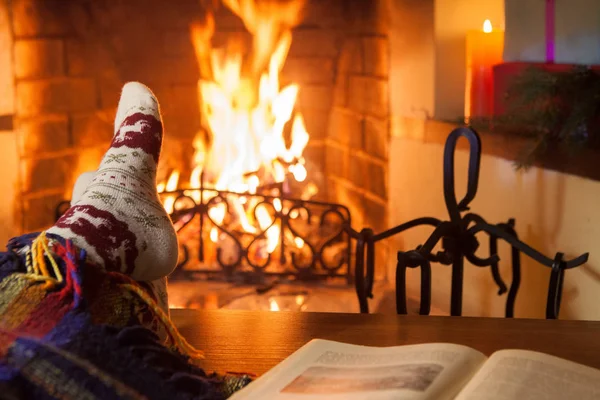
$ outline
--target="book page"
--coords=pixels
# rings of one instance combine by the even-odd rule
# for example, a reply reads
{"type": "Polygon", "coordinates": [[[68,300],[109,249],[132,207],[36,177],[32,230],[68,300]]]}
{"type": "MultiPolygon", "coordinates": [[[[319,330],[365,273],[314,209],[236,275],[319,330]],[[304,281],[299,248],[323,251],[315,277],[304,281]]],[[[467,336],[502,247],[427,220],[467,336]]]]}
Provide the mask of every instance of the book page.
{"type": "Polygon", "coordinates": [[[530,399],[559,400],[568,399],[585,400],[600,399],[600,371],[586,366],[541,353],[519,350],[505,350],[494,353],[469,383],[457,398],[457,400],[487,400],[530,399]]]}
{"type": "Polygon", "coordinates": [[[486,358],[482,353],[464,346],[449,344],[427,344],[381,348],[352,345],[322,340],[313,340],[247,387],[230,398],[234,400],[249,399],[306,400],[339,399],[349,400],[366,398],[376,400],[396,399],[401,400],[439,400],[452,399],[481,366],[486,358]]]}

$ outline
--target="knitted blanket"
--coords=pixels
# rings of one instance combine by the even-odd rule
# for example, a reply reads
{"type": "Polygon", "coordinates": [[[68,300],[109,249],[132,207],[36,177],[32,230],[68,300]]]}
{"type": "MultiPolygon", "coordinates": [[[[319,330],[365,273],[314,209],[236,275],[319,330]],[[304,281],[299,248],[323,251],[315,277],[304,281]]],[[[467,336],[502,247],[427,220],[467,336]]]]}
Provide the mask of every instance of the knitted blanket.
{"type": "Polygon", "coordinates": [[[190,361],[203,355],[191,346],[178,333],[156,302],[157,298],[151,287],[134,281],[122,274],[106,271],[86,261],[85,253],[70,242],[58,237],[42,233],[22,236],[11,240],[8,245],[8,251],[0,254],[0,398],[5,399],[182,399],[223,399],[249,381],[244,377],[226,378],[207,374],[190,361]]]}

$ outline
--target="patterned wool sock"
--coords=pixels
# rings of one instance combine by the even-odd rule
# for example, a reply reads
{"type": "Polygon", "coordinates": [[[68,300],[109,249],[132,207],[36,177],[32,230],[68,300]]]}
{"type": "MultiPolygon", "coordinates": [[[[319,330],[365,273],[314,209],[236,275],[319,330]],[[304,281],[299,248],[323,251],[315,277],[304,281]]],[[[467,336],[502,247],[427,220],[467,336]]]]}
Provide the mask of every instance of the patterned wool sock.
{"type": "Polygon", "coordinates": [[[77,245],[87,251],[89,259],[110,271],[120,271],[139,281],[151,281],[166,277],[176,266],[178,253],[177,237],[173,226],[158,197],[156,189],[156,172],[162,141],[162,124],[157,100],[147,87],[137,82],[130,82],[123,87],[115,122],[115,136],[91,182],[88,175],[79,186],[87,186],[79,198],[48,232],[70,239],[77,245]]]}

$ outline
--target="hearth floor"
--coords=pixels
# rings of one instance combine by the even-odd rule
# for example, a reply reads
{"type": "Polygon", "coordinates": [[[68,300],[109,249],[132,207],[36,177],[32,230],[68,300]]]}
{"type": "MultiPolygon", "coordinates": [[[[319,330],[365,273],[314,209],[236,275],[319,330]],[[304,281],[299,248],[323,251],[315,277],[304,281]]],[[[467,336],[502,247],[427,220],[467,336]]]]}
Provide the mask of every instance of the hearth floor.
{"type": "MultiPolygon", "coordinates": [[[[267,290],[259,289],[255,286],[234,284],[225,282],[203,281],[176,281],[169,282],[168,291],[170,308],[212,309],[294,311],[324,312],[359,313],[359,306],[354,286],[339,284],[334,285],[286,283],[278,284],[267,290]]],[[[370,312],[391,314],[395,313],[395,289],[387,282],[381,281],[375,283],[373,290],[374,298],[369,301],[370,312]]],[[[418,300],[410,297],[408,301],[409,314],[418,314],[418,300]]],[[[433,309],[431,315],[443,315],[442,311],[433,309]]]]}

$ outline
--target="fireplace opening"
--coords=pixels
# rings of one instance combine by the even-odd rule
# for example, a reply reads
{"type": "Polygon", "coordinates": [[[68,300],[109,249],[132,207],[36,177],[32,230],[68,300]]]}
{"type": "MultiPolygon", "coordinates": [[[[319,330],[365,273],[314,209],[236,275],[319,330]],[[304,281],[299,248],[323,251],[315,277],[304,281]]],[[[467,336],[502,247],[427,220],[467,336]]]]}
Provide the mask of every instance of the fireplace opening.
{"type": "MultiPolygon", "coordinates": [[[[122,83],[132,80],[142,81],[154,91],[161,103],[165,132],[157,189],[176,225],[181,245],[180,266],[170,281],[172,306],[296,309],[323,311],[358,311],[352,271],[353,243],[343,227],[347,225],[359,230],[366,225],[379,232],[387,227],[388,196],[387,183],[389,128],[389,45],[386,1],[298,0],[273,1],[133,0],[117,2],[109,0],[1,0],[0,7],[9,18],[14,87],[13,136],[18,143],[14,224],[17,233],[44,229],[54,222],[57,204],[67,205],[76,176],[97,166],[112,134],[112,119],[122,83]]],[[[383,264],[388,260],[385,245],[377,253],[383,264]]],[[[384,285],[387,268],[380,268],[377,278],[384,285]]]]}

